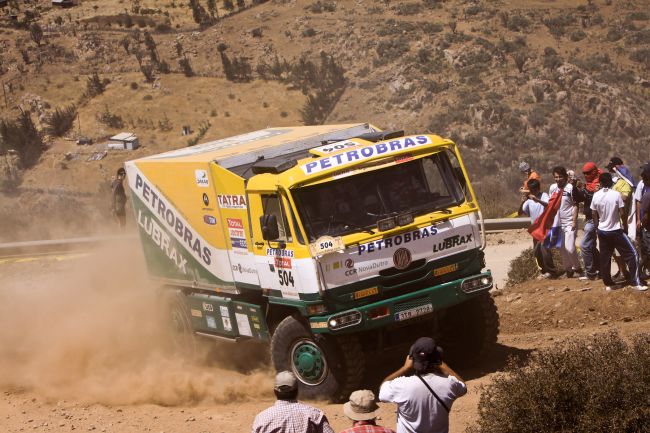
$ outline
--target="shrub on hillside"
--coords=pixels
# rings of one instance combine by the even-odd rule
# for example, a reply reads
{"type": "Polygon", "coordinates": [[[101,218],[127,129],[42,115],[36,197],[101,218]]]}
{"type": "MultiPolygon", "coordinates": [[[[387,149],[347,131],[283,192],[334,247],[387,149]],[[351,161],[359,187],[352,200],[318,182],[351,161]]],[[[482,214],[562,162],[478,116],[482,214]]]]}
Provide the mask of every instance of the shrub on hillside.
{"type": "Polygon", "coordinates": [[[562,432],[566,433],[615,432],[637,433],[646,432],[650,421],[650,407],[647,402],[650,386],[650,334],[639,334],[627,343],[617,333],[611,332],[535,352],[524,367],[511,360],[504,373],[497,376],[491,385],[484,388],[479,404],[480,417],[477,425],[467,430],[471,433],[533,433],[562,432]]]}
{"type": "Polygon", "coordinates": [[[51,135],[59,137],[67,133],[72,127],[77,114],[77,107],[73,104],[64,108],[58,108],[45,119],[46,131],[51,135]]]}
{"type": "Polygon", "coordinates": [[[90,76],[89,76],[87,80],[86,91],[86,95],[89,97],[93,97],[103,93],[107,84],[106,80],[101,80],[96,71],[90,76]]]}
{"type": "Polygon", "coordinates": [[[3,148],[17,151],[22,165],[27,168],[31,167],[37,163],[44,149],[44,145],[42,141],[41,136],[32,119],[29,111],[23,111],[15,121],[0,119],[0,137],[3,144],[3,148]]]}
{"type": "Polygon", "coordinates": [[[411,2],[409,3],[398,3],[394,8],[397,15],[414,15],[419,14],[422,10],[422,3],[411,2]]]}
{"type": "Polygon", "coordinates": [[[533,248],[527,248],[518,256],[510,262],[508,273],[508,278],[506,284],[508,286],[519,284],[536,278],[539,274],[539,269],[536,262],[533,250],[533,248]]]}

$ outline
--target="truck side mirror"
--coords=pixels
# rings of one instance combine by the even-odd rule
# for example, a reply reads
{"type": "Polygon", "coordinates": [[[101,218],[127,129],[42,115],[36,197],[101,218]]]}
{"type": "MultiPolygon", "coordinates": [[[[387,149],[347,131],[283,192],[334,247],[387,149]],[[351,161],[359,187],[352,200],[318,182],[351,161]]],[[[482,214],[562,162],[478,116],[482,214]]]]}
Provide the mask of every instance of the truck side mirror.
{"type": "Polygon", "coordinates": [[[260,216],[260,223],[263,239],[269,241],[277,240],[279,237],[279,231],[278,226],[277,219],[276,215],[272,214],[267,214],[260,216]]]}

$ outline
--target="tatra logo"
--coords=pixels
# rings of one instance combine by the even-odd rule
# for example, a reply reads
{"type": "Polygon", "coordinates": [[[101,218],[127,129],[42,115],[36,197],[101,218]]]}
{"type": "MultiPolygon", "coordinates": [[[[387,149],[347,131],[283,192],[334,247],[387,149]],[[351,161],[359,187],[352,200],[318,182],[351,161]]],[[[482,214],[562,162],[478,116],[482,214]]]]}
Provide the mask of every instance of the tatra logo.
{"type": "Polygon", "coordinates": [[[217,196],[220,208],[231,209],[246,209],[246,201],[244,195],[219,195],[217,196]]]}
{"type": "Polygon", "coordinates": [[[465,235],[457,235],[445,238],[445,239],[438,243],[433,245],[433,252],[437,252],[441,251],[458,246],[463,245],[467,243],[472,242],[472,234],[465,235]]]}
{"type": "Polygon", "coordinates": [[[411,263],[412,258],[411,253],[408,249],[404,248],[400,248],[396,250],[393,256],[393,261],[395,268],[399,270],[403,270],[407,268],[411,263]]]}

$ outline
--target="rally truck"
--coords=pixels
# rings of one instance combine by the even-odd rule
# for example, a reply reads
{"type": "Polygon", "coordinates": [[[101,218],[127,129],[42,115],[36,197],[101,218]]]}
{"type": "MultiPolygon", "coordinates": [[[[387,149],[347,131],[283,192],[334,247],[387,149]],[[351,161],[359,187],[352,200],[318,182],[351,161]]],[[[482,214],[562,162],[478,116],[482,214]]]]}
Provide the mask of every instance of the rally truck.
{"type": "Polygon", "coordinates": [[[490,270],[485,270],[483,232],[478,204],[456,145],[452,141],[430,134],[405,135],[403,131],[383,131],[369,124],[270,128],[130,161],[125,163],[135,216],[149,272],[162,286],[173,335],[189,353],[199,341],[224,340],[236,343],[253,339],[268,343],[274,368],[293,371],[299,380],[302,397],[346,398],[360,385],[367,360],[428,334],[438,339],[448,355],[467,364],[479,362],[496,342],[499,318],[489,290],[494,286],[490,270]]]}

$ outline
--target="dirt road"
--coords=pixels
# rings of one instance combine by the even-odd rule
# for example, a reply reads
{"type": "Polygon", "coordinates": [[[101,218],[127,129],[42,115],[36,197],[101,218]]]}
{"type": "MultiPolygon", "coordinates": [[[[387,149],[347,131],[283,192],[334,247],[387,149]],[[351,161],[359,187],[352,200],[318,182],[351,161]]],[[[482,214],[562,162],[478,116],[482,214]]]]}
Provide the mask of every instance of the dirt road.
{"type": "MultiPolygon", "coordinates": [[[[49,257],[0,263],[0,432],[40,431],[46,432],[91,431],[114,432],[247,432],[256,413],[273,403],[271,388],[273,373],[255,348],[234,352],[230,346],[221,346],[209,365],[190,363],[166,350],[164,329],[160,328],[155,292],[142,272],[144,268],[138,245],[129,245],[85,255],[49,257]]],[[[476,420],[481,385],[489,384],[493,375],[504,368],[508,356],[524,356],[536,348],[557,344],[566,339],[613,329],[627,336],[647,329],[650,324],[650,294],[625,291],[605,293],[599,284],[585,284],[573,279],[530,283],[498,291],[496,295],[502,328],[498,346],[493,355],[482,363],[481,369],[460,372],[468,380],[469,394],[455,403],[451,416],[451,432],[461,432],[476,420]]],[[[349,426],[339,405],[314,402],[324,410],[337,431],[349,426]]],[[[395,424],[394,406],[381,404],[381,422],[391,426],[395,424]]],[[[398,367],[399,360],[391,359],[376,366],[380,377],[398,367]]],[[[377,380],[366,383],[367,388],[377,389],[377,380]]]]}

